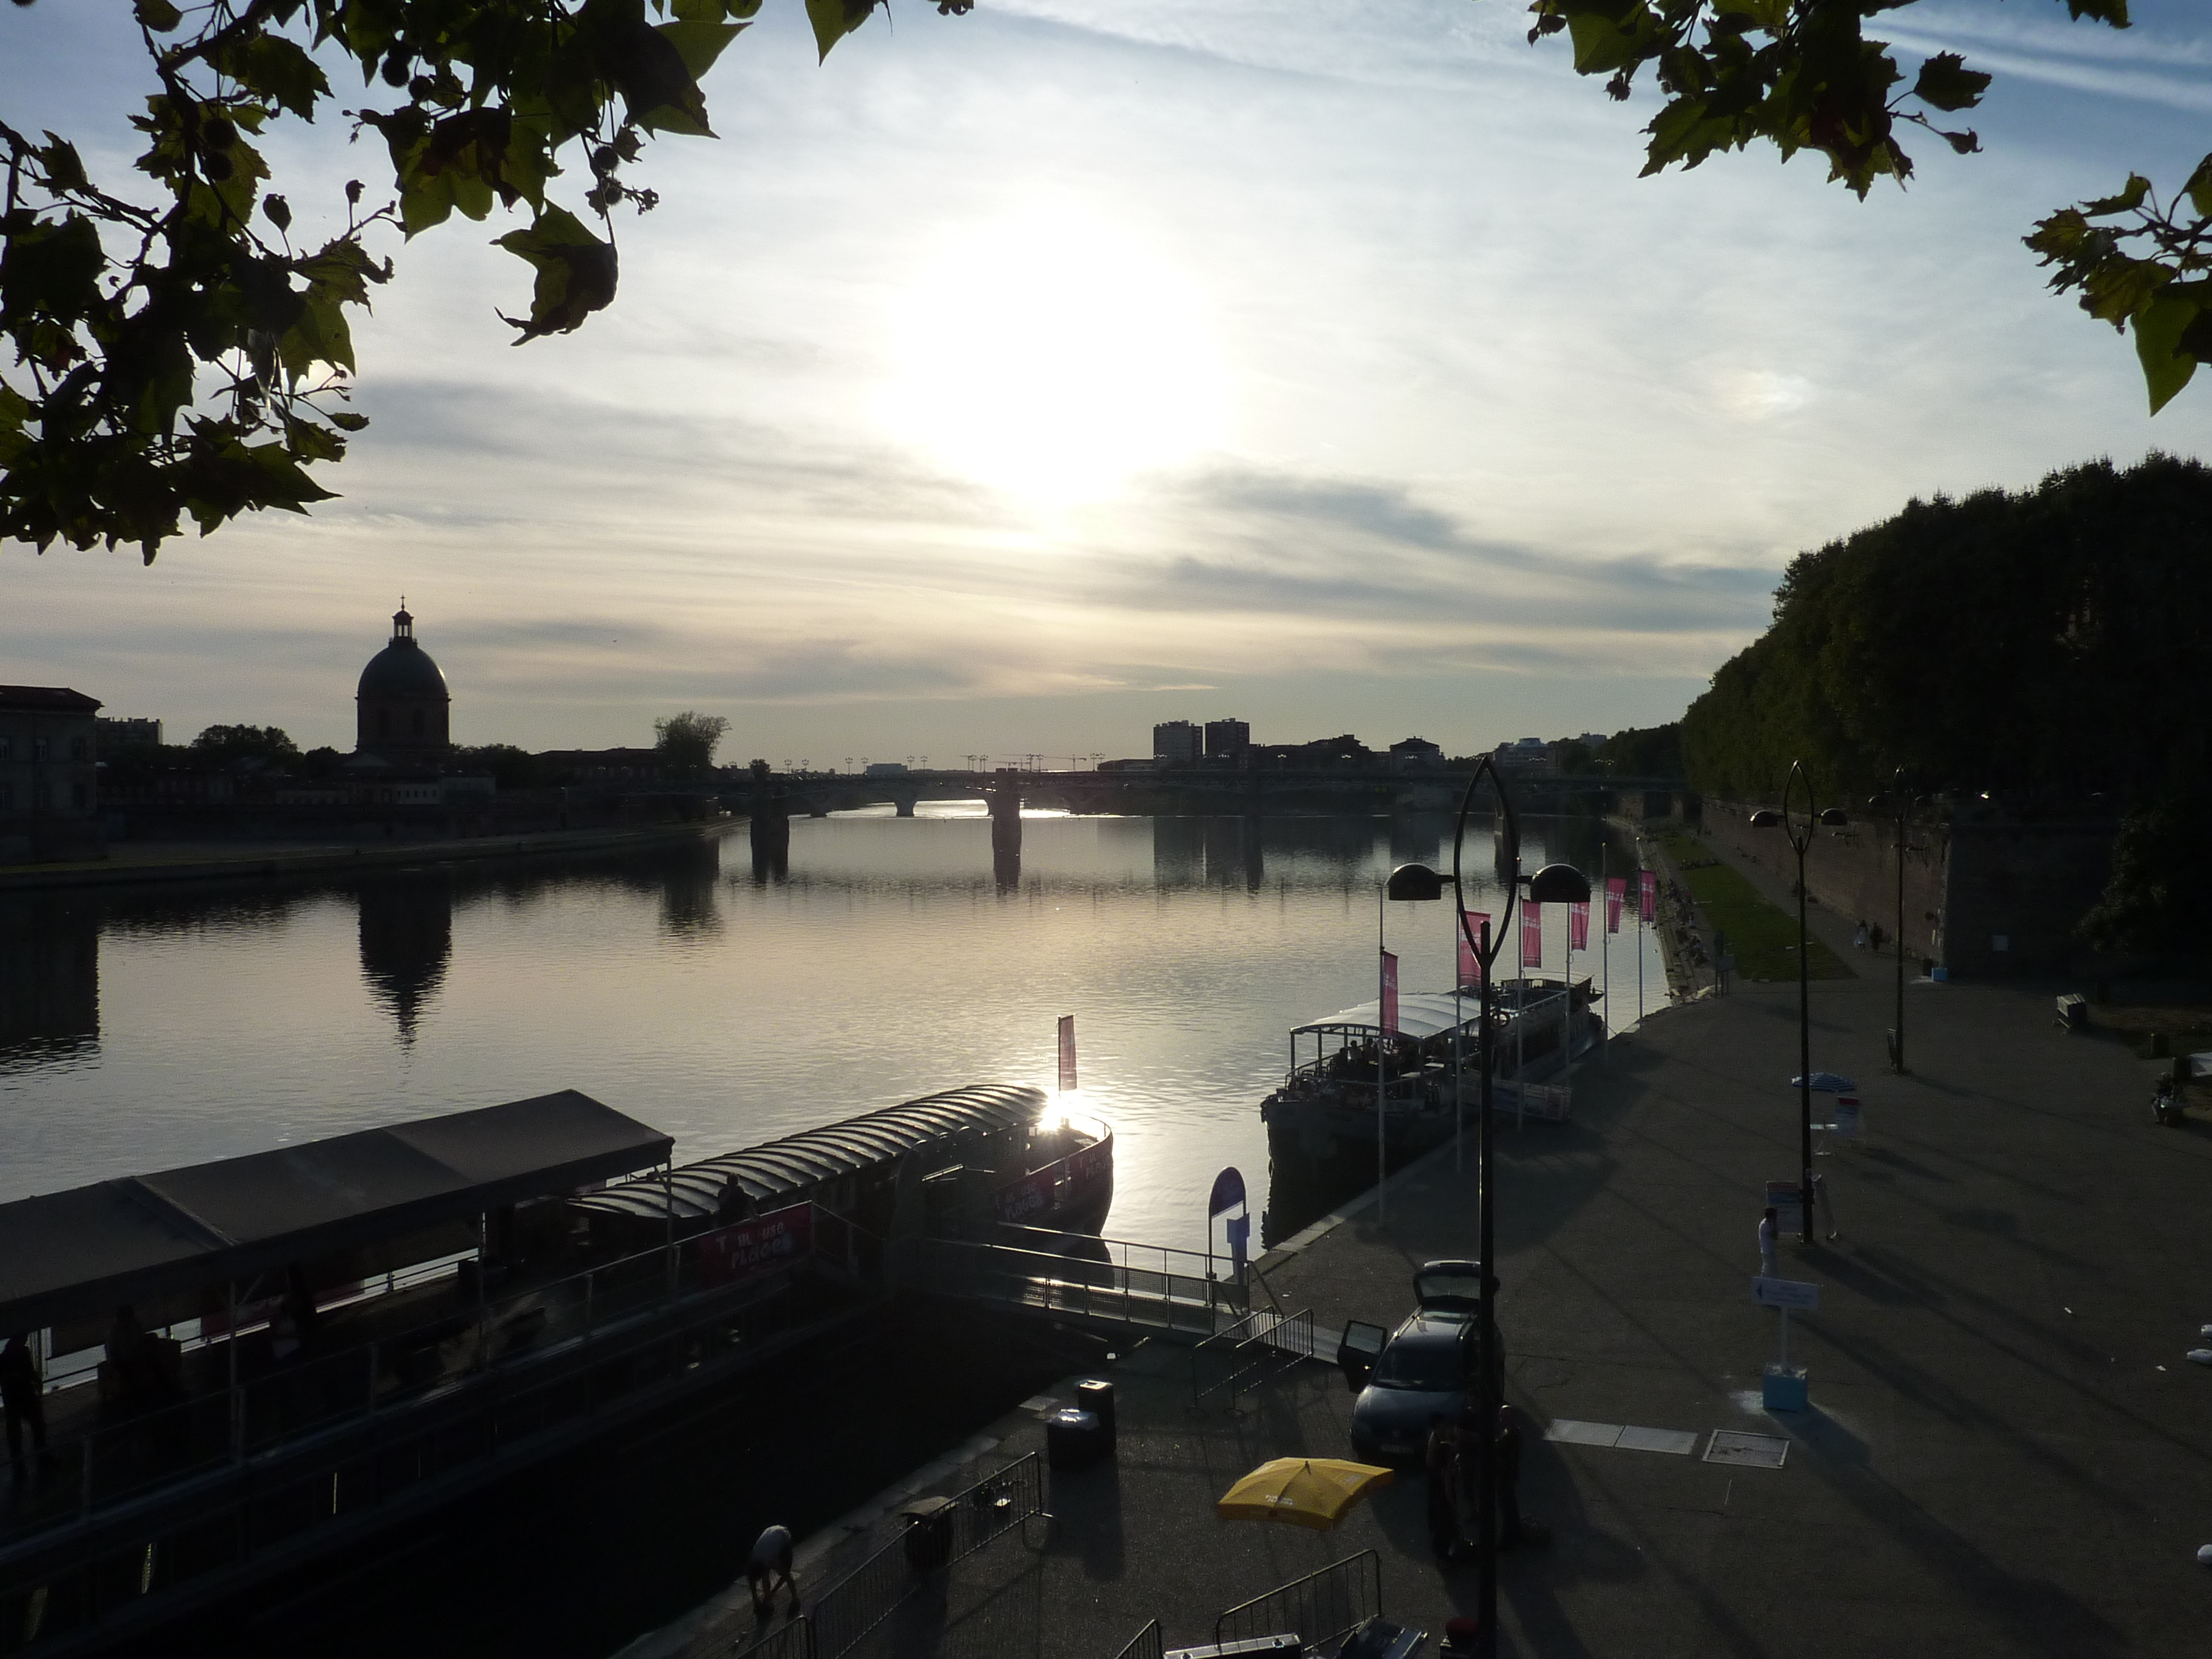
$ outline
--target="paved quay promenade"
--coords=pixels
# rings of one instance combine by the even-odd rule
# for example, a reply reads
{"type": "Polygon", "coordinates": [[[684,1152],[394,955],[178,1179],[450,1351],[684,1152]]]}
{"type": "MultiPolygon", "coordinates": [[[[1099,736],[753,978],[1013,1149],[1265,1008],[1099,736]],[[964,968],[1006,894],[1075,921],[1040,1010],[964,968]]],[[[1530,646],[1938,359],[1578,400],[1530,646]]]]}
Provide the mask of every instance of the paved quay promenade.
{"type": "MultiPolygon", "coordinates": [[[[1502,1131],[1498,1224],[1509,1396],[1530,1427],[1522,1506],[1555,1530],[1553,1546],[1503,1559],[1502,1652],[1522,1656],[2197,1655],[2212,1650],[2212,1575],[2193,1556],[2212,1536],[2212,1372],[2184,1358],[2212,1315],[2211,1123],[2160,1130],[2146,1106],[2149,1068],[2115,1042],[2057,1029],[2049,988],[1918,983],[1908,991],[1910,1077],[1884,1073],[1882,1031],[1893,1016],[1885,960],[1813,990],[1814,1064],[1858,1079],[1869,1134],[1821,1159],[1842,1237],[1784,1249],[1783,1273],[1820,1285],[1820,1311],[1793,1316],[1792,1359],[1810,1368],[1811,1411],[1767,1415],[1757,1398],[1776,1319],[1750,1299],[1764,1184],[1796,1171],[1796,987],[1755,986],[1668,1011],[1578,1074],[1574,1121],[1502,1131]],[[1694,1441],[1688,1455],[1539,1438],[1558,1421],[1680,1432],[1694,1441]],[[1779,1468],[1706,1460],[1714,1430],[1771,1435],[1788,1443],[1779,1468]]],[[[1348,1455],[1349,1392],[1331,1367],[1302,1364],[1228,1408],[1191,1409],[1188,1351],[1150,1342],[1104,1369],[1119,1390],[1121,1446],[1115,1463],[1053,1480],[1051,1537],[998,1541],[957,1568],[943,1598],[915,1597],[861,1652],[1109,1656],[1155,1615],[1171,1645],[1208,1639],[1220,1610],[1345,1554],[1378,1550],[1389,1615],[1437,1631],[1474,1598],[1473,1571],[1441,1573],[1428,1553],[1420,1476],[1410,1471],[1329,1534],[1216,1518],[1211,1504],[1243,1471],[1277,1455],[1348,1455]]],[[[1403,1316],[1419,1261],[1473,1253],[1472,1184],[1447,1147],[1393,1180],[1381,1219],[1370,1204],[1264,1266],[1274,1296],[1327,1327],[1403,1316]]],[[[1043,1442],[1035,1412],[1016,1413],[909,1483],[913,1491],[953,1492],[1043,1442]]],[[[725,1651],[755,1629],[741,1580],[720,1603],[635,1646],[634,1656],[725,1651]]],[[[801,1585],[817,1593],[897,1525],[883,1505],[805,1544],[801,1585]]]]}

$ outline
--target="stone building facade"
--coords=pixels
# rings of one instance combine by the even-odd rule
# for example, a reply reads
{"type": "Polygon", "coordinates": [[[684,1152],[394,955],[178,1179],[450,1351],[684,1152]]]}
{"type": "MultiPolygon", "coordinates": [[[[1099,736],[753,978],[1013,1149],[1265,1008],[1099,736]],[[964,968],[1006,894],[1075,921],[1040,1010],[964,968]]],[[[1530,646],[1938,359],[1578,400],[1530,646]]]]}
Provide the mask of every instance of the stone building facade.
{"type": "Polygon", "coordinates": [[[101,850],[98,800],[96,719],[100,701],[67,688],[0,686],[0,864],[100,856],[101,850]]]}

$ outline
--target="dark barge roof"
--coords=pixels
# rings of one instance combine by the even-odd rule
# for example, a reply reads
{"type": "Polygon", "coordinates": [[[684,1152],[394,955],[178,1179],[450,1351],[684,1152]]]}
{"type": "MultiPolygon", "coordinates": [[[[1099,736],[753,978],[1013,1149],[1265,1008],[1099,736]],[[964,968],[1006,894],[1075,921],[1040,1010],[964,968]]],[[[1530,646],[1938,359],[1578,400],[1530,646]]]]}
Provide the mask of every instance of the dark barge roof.
{"type": "Polygon", "coordinates": [[[774,1209],[782,1198],[823,1182],[896,1160],[913,1149],[969,1133],[988,1133],[1038,1119],[1048,1103],[1045,1091],[1030,1085],[975,1083],[678,1168],[668,1178],[666,1192],[659,1176],[628,1182],[574,1200],[574,1207],[589,1212],[656,1220],[672,1213],[681,1221],[715,1215],[726,1180],[734,1176],[758,1210],[774,1209]]]}
{"type": "Polygon", "coordinates": [[[0,1334],[105,1316],[118,1304],[213,1285],[382,1241],[523,1200],[560,1193],[666,1161],[672,1138],[575,1091],[447,1115],[151,1175],[125,1177],[0,1205],[0,1334]]]}

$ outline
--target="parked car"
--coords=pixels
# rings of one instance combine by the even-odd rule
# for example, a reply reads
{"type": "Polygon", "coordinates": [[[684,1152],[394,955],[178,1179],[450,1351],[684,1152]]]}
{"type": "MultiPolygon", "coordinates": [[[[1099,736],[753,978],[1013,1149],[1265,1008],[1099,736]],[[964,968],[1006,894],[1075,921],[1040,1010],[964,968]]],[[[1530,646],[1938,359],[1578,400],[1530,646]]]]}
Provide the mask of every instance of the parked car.
{"type": "Polygon", "coordinates": [[[1405,1462],[1421,1457],[1430,1428],[1437,1417],[1456,1422],[1477,1380],[1480,1353],[1480,1275],[1477,1264],[1462,1260],[1426,1262],[1413,1276],[1418,1309],[1386,1337],[1381,1327],[1362,1322],[1348,1322],[1338,1355],[1339,1366],[1357,1394],[1351,1429],[1354,1455],[1362,1461],[1381,1463],[1405,1462]]]}

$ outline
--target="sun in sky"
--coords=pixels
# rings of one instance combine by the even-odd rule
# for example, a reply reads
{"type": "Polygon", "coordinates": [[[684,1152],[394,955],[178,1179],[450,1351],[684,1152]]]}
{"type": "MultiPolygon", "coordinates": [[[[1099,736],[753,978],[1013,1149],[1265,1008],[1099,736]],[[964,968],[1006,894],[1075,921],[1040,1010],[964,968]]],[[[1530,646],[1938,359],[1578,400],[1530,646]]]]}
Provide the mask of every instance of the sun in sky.
{"type": "Polygon", "coordinates": [[[882,411],[894,434],[951,471],[1041,505],[1069,504],[1109,497],[1137,474],[1188,460],[1219,441],[1224,380],[1201,290],[1177,265],[1109,218],[1061,204],[1038,204],[947,234],[894,300],[894,377],[882,411]]]}

